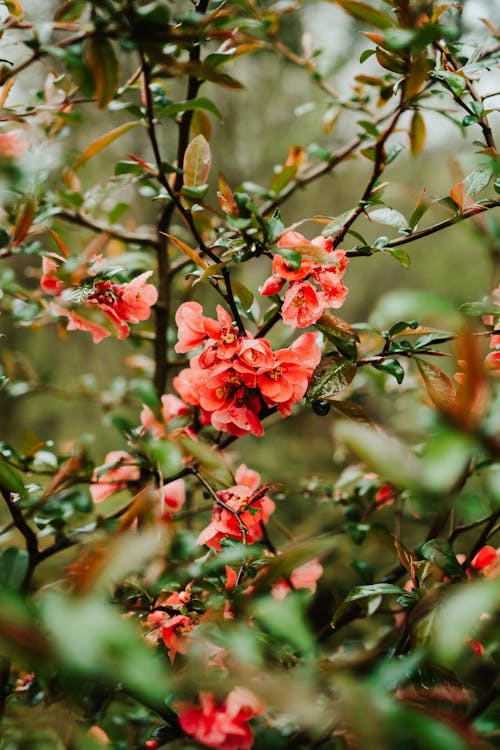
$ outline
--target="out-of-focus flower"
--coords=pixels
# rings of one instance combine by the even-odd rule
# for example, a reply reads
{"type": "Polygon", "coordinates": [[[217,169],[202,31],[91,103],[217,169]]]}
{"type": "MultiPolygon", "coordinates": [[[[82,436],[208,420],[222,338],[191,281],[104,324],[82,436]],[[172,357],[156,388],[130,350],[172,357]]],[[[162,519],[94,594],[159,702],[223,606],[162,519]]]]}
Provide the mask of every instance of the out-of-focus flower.
{"type": "Polygon", "coordinates": [[[105,456],[105,466],[109,464],[109,469],[103,472],[101,467],[96,467],[93,474],[90,490],[92,497],[94,503],[100,503],[114,493],[127,487],[129,483],[138,481],[140,476],[140,470],[134,457],[124,451],[112,451],[105,456]]]}
{"type": "Polygon", "coordinates": [[[18,158],[23,155],[30,146],[29,142],[23,140],[23,133],[19,128],[6,133],[0,133],[0,158],[9,159],[13,159],[18,158]]]}
{"type": "Polygon", "coordinates": [[[199,692],[199,706],[182,704],[179,714],[179,721],[182,729],[201,743],[219,750],[249,750],[253,743],[253,735],[247,723],[250,719],[259,715],[263,709],[262,705],[250,690],[241,687],[237,687],[232,690],[224,701],[218,703],[212,694],[207,692],[199,692]]]}

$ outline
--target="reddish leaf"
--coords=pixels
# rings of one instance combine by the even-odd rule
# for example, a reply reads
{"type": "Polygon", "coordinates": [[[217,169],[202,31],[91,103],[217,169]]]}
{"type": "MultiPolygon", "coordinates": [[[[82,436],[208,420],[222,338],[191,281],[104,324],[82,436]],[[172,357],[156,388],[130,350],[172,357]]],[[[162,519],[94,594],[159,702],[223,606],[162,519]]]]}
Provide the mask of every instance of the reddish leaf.
{"type": "Polygon", "coordinates": [[[218,190],[217,195],[218,201],[224,213],[235,216],[239,215],[238,207],[232,190],[223,173],[221,172],[218,179],[218,190]]]}
{"type": "Polygon", "coordinates": [[[422,359],[416,358],[417,364],[430,398],[434,404],[439,410],[448,412],[453,407],[456,397],[455,387],[451,379],[441,370],[436,366],[422,359]]]}
{"type": "Polygon", "coordinates": [[[198,266],[203,269],[206,270],[208,266],[197,251],[192,248],[183,241],[168,233],[164,233],[168,238],[198,266]]]}
{"type": "Polygon", "coordinates": [[[196,187],[207,184],[211,163],[211,154],[210,147],[204,136],[200,134],[193,139],[189,144],[186,150],[183,163],[184,179],[184,185],[192,187],[196,187]]]}
{"type": "Polygon", "coordinates": [[[73,167],[75,171],[99,153],[118,138],[129,130],[142,124],[140,121],[133,121],[124,124],[108,132],[94,140],[80,156],[76,161],[73,167]]]}
{"type": "Polygon", "coordinates": [[[13,235],[12,246],[19,246],[26,236],[29,230],[32,225],[35,214],[36,204],[35,199],[31,196],[25,196],[20,202],[20,209],[17,217],[13,235]]]}

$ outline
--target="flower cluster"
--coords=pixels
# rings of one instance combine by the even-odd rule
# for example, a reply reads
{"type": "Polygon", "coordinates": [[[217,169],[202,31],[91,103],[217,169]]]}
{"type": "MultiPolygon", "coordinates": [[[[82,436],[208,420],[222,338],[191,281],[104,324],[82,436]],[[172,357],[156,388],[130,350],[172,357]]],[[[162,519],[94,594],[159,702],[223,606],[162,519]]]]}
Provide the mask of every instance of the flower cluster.
{"type": "Polygon", "coordinates": [[[179,713],[179,722],[182,729],[187,733],[206,746],[218,748],[218,750],[248,750],[253,745],[253,735],[248,725],[248,721],[262,713],[263,708],[256,696],[247,688],[235,687],[222,702],[217,702],[212,694],[207,692],[199,692],[199,706],[183,705],[179,713]]]}
{"type": "Polygon", "coordinates": [[[263,531],[263,526],[274,511],[275,505],[271,499],[266,496],[251,500],[260,483],[260,475],[242,464],[235,473],[236,485],[217,493],[218,497],[224,504],[214,506],[211,522],[199,535],[197,541],[217,550],[221,549],[221,541],[228,537],[242,541],[245,534],[247,543],[254,543],[262,537],[263,531]]]}
{"type": "Polygon", "coordinates": [[[277,408],[283,417],[290,415],[293,404],[299,402],[305,393],[313,372],[320,360],[320,350],[316,343],[316,335],[311,333],[300,336],[289,348],[273,351],[269,342],[263,338],[255,338],[236,329],[230,315],[221,306],[217,306],[217,320],[205,317],[201,305],[195,301],[181,304],[176,314],[178,329],[178,342],[175,348],[177,353],[185,353],[204,344],[204,351],[190,360],[189,367],[181,371],[172,383],[185,403],[201,408],[202,422],[239,437],[252,433],[257,436],[263,436],[263,428],[260,416],[265,409],[277,408]]]}
{"type": "Polygon", "coordinates": [[[277,252],[273,257],[272,275],[266,280],[261,289],[261,295],[268,296],[277,294],[288,280],[289,285],[284,297],[281,313],[283,322],[295,328],[304,328],[316,322],[321,316],[325,308],[339,308],[344,303],[348,290],[344,284],[343,279],[348,260],[344,250],[333,250],[333,239],[320,236],[310,241],[296,231],[286,231],[277,242],[278,247],[292,251],[293,262],[277,252]]]}
{"type": "Polygon", "coordinates": [[[114,283],[99,273],[100,256],[95,257],[71,278],[68,274],[64,277],[65,258],[55,254],[43,257],[41,288],[47,294],[55,298],[52,308],[56,314],[68,318],[67,330],[81,330],[91,333],[95,344],[112,334],[107,328],[76,312],[71,308],[75,303],[80,304],[89,312],[94,309],[99,310],[112,325],[119,339],[126,339],[129,334],[129,324],[134,324],[149,319],[151,312],[151,308],[156,302],[158,294],[155,286],[145,282],[154,273],[148,270],[127,283],[114,283]]]}

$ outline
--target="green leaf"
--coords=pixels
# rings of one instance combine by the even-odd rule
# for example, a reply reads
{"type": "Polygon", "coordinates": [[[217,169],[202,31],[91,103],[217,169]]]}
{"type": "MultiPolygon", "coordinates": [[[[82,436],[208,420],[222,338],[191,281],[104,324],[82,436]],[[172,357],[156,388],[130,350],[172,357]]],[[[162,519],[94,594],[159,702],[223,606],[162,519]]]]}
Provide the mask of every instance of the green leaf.
{"type": "Polygon", "coordinates": [[[276,253],[282,256],[286,262],[286,263],[291,269],[296,270],[300,269],[302,264],[302,258],[301,254],[291,249],[283,247],[276,247],[276,253]]]}
{"type": "Polygon", "coordinates": [[[403,229],[406,229],[408,225],[405,217],[398,211],[388,208],[378,208],[380,209],[375,209],[369,212],[369,218],[373,221],[386,225],[393,226],[403,229]]]}
{"type": "Polygon", "coordinates": [[[334,627],[340,615],[347,609],[348,605],[354,601],[375,597],[388,595],[409,596],[408,592],[398,586],[387,583],[377,583],[375,584],[367,585],[355,587],[349,594],[337,610],[336,610],[332,619],[332,627],[334,627]]]}
{"type": "Polygon", "coordinates": [[[421,484],[421,468],[412,453],[400,442],[377,429],[371,429],[363,425],[348,421],[337,424],[336,435],[338,439],[344,443],[372,469],[383,478],[389,481],[397,487],[412,488],[418,488],[421,484]]]}
{"type": "Polygon", "coordinates": [[[458,97],[461,97],[466,87],[466,81],[465,77],[454,72],[443,70],[435,70],[432,74],[433,78],[444,81],[452,92],[454,94],[458,97]]]}
{"type": "Polygon", "coordinates": [[[473,196],[485,188],[490,182],[493,172],[494,171],[490,168],[482,170],[473,171],[464,178],[463,183],[469,195],[473,196]]]}
{"type": "Polygon", "coordinates": [[[477,448],[471,436],[448,428],[442,428],[436,433],[431,435],[426,441],[421,458],[422,472],[426,487],[432,492],[448,494],[456,492],[456,487],[460,486],[472,456],[477,448]]]}
{"type": "Polygon", "coordinates": [[[183,457],[181,452],[177,446],[171,441],[161,439],[149,442],[146,446],[146,451],[148,455],[158,466],[164,478],[167,478],[177,473],[183,467],[183,457]]]}
{"type": "Polygon", "coordinates": [[[163,704],[164,698],[168,693],[169,678],[163,662],[157,658],[155,652],[144,641],[137,628],[116,609],[95,599],[71,597],[52,592],[41,601],[41,610],[43,627],[52,643],[57,658],[66,668],[83,677],[114,685],[119,683],[139,696],[163,704]]]}
{"type": "Polygon", "coordinates": [[[21,479],[16,470],[11,467],[1,455],[0,457],[0,488],[10,493],[14,493],[19,494],[22,498],[26,493],[26,489],[21,479]]]}
{"type": "Polygon", "coordinates": [[[234,483],[232,475],[227,467],[221,454],[213,447],[199,440],[195,440],[184,434],[178,437],[177,441],[186,454],[192,456],[198,463],[201,469],[206,472],[220,483],[226,487],[230,486],[234,483]]]}
{"type": "Polygon", "coordinates": [[[213,101],[205,97],[200,97],[168,105],[160,110],[157,115],[158,119],[162,119],[164,117],[171,117],[186,111],[203,110],[209,111],[216,115],[219,119],[223,119],[222,115],[220,111],[213,101]]]}
{"type": "Polygon", "coordinates": [[[327,399],[344,390],[353,380],[357,372],[356,364],[350,359],[341,356],[337,354],[328,354],[321,362],[315,370],[312,376],[306,396],[306,405],[311,406],[313,402],[318,400],[327,399]]]}
{"type": "Polygon", "coordinates": [[[284,600],[280,601],[271,596],[263,597],[257,600],[251,609],[253,614],[260,626],[265,628],[271,635],[289,644],[305,656],[313,656],[315,652],[315,641],[308,627],[304,611],[307,600],[301,592],[291,591],[284,600]]]}
{"type": "Polygon", "coordinates": [[[386,358],[383,362],[375,363],[372,366],[376,369],[387,373],[393,376],[399,384],[402,384],[405,374],[404,370],[400,363],[396,359],[390,358],[386,358]]]}
{"type": "Polygon", "coordinates": [[[342,7],[349,15],[362,22],[366,22],[371,25],[383,30],[395,26],[394,20],[388,15],[366,3],[355,0],[331,0],[342,7]]]}
{"type": "Polygon", "coordinates": [[[439,568],[451,578],[465,578],[465,572],[457,560],[451,544],[445,538],[437,538],[428,541],[420,547],[420,552],[423,558],[430,561],[439,568]]]}
{"type": "Polygon", "coordinates": [[[78,20],[83,13],[87,4],[87,0],[66,0],[58,9],[54,17],[54,20],[59,21],[64,21],[66,22],[78,20]]]}
{"type": "Polygon", "coordinates": [[[254,296],[250,289],[240,282],[236,280],[232,280],[231,285],[233,292],[240,301],[244,309],[248,311],[251,307],[254,300],[254,296]]]}
{"type": "Polygon", "coordinates": [[[211,163],[211,154],[210,147],[204,136],[200,134],[195,137],[189,144],[186,150],[183,163],[184,179],[184,184],[188,186],[196,187],[207,184],[211,163]]]}
{"type": "Polygon", "coordinates": [[[452,666],[463,651],[467,647],[467,639],[475,636],[481,621],[481,615],[492,611],[500,604],[500,579],[494,579],[468,582],[462,586],[453,587],[453,590],[437,615],[435,625],[435,636],[433,640],[433,648],[440,661],[448,666],[452,666]]]}
{"type": "Polygon", "coordinates": [[[29,554],[25,549],[17,547],[9,546],[0,554],[0,587],[18,591],[22,588],[29,566],[29,554]]]}

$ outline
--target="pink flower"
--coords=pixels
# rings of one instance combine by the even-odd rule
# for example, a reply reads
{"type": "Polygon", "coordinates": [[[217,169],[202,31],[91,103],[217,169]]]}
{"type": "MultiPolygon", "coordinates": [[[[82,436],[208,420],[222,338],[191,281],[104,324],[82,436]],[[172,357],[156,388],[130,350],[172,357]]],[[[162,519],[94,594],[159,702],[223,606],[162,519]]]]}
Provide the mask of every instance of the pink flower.
{"type": "Polygon", "coordinates": [[[156,643],[161,638],[166,647],[170,661],[173,662],[177,653],[185,654],[187,651],[187,636],[195,626],[194,621],[189,617],[185,615],[179,614],[172,616],[161,610],[155,610],[147,616],[147,623],[155,627],[145,638],[150,642],[156,643]]]}
{"type": "Polygon", "coordinates": [[[272,274],[263,284],[259,291],[262,296],[271,296],[279,293],[283,287],[286,282],[283,278],[276,274],[272,274]]]}
{"type": "Polygon", "coordinates": [[[156,419],[155,414],[148,406],[144,405],[140,415],[140,419],[142,426],[145,431],[150,431],[153,438],[158,439],[166,436],[166,425],[175,418],[188,414],[189,410],[185,403],[174,395],[170,394],[164,394],[161,398],[161,415],[163,423],[156,419]]]}
{"type": "Polygon", "coordinates": [[[105,456],[105,466],[109,465],[111,467],[102,473],[102,467],[96,467],[93,473],[92,479],[93,483],[90,487],[90,491],[94,503],[100,503],[114,493],[127,487],[129,483],[138,481],[140,477],[140,470],[136,463],[136,459],[132,456],[124,451],[112,451],[105,456]]]}
{"type": "Polygon", "coordinates": [[[58,278],[57,272],[59,265],[55,260],[64,261],[64,259],[56,255],[51,256],[53,257],[45,256],[42,257],[42,266],[43,274],[40,283],[43,290],[45,293],[55,296],[61,294],[65,287],[64,282],[58,278]]]}
{"type": "Polygon", "coordinates": [[[272,593],[273,597],[280,600],[284,598],[292,589],[306,589],[313,593],[316,591],[317,581],[323,574],[323,567],[316,558],[313,560],[298,567],[291,573],[290,578],[291,587],[286,579],[281,579],[273,586],[272,593]]]}
{"type": "Polygon", "coordinates": [[[199,707],[188,705],[183,705],[179,713],[179,721],[182,729],[204,745],[222,750],[249,750],[253,743],[253,735],[246,723],[252,718],[258,716],[264,709],[254,694],[246,688],[237,687],[232,690],[224,701],[217,703],[213,695],[207,692],[199,692],[199,707]]]}
{"type": "Polygon", "coordinates": [[[313,371],[320,361],[321,353],[316,343],[316,334],[302,334],[290,348],[276,351],[273,364],[259,369],[257,383],[264,399],[270,404],[277,404],[280,412],[284,416],[288,416],[291,412],[291,406],[301,400],[307,389],[313,371]]]}
{"type": "Polygon", "coordinates": [[[178,342],[175,346],[176,353],[186,353],[199,346],[206,340],[207,336],[205,329],[205,320],[202,306],[196,302],[187,302],[180,305],[176,313],[175,318],[178,329],[178,342]]]}
{"type": "Polygon", "coordinates": [[[184,505],[186,496],[185,489],[185,484],[183,479],[178,479],[163,485],[162,491],[164,508],[163,517],[167,519],[171,517],[170,511],[177,511],[184,505]]]}
{"type": "Polygon", "coordinates": [[[105,313],[117,330],[119,338],[127,338],[129,331],[125,323],[130,323],[134,324],[146,320],[150,317],[152,305],[156,303],[158,294],[156,289],[152,284],[148,284],[144,281],[152,275],[153,271],[147,271],[134,279],[130,282],[117,285],[113,284],[108,280],[97,282],[94,291],[86,300],[86,305],[97,305],[105,313]]]}
{"type": "Polygon", "coordinates": [[[102,326],[74,312],[59,305],[53,304],[52,309],[60,316],[67,317],[68,319],[67,330],[78,330],[91,333],[94,343],[99,343],[101,340],[110,336],[110,334],[108,330],[102,326]]]}
{"type": "Polygon", "coordinates": [[[282,318],[284,323],[292,326],[293,329],[297,328],[304,328],[314,323],[319,319],[323,312],[325,305],[323,294],[319,292],[307,281],[292,283],[285,294],[282,310],[282,318]]]}
{"type": "MultiPolygon", "coordinates": [[[[489,374],[496,377],[500,377],[500,348],[498,349],[494,349],[488,353],[485,359],[485,364],[489,374]]],[[[495,338],[499,339],[500,337],[496,336],[491,338],[495,338]]]]}
{"type": "Polygon", "coordinates": [[[0,133],[0,158],[11,159],[21,157],[29,147],[29,142],[22,140],[22,132],[19,128],[6,133],[0,133]]]}
{"type": "Polygon", "coordinates": [[[326,266],[321,266],[319,270],[314,274],[314,278],[322,288],[325,307],[338,308],[342,306],[348,293],[348,289],[344,284],[343,280],[336,267],[326,266]]]}

